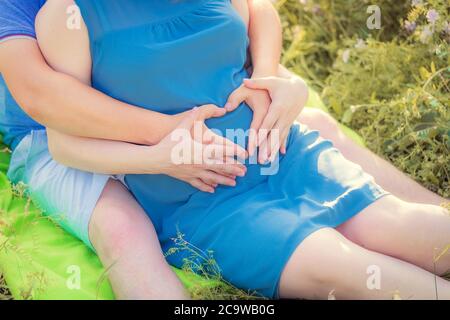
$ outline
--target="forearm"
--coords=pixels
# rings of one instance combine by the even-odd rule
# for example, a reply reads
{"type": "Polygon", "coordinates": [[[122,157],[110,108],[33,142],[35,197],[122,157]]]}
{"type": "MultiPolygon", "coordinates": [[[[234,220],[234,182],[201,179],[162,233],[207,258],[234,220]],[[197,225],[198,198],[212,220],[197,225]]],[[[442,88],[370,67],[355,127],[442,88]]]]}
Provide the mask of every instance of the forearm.
{"type": "Polygon", "coordinates": [[[156,144],[176,126],[178,118],[151,111],[124,103],[109,97],[70,76],[55,71],[49,67],[41,54],[35,40],[20,40],[11,40],[0,45],[0,71],[16,101],[35,120],[45,126],[64,133],[78,136],[130,142],[142,144],[156,144]],[[22,57],[19,61],[16,56],[22,57]]]}
{"type": "Polygon", "coordinates": [[[48,140],[50,152],[55,161],[68,167],[90,172],[105,174],[155,174],[162,173],[160,165],[163,161],[158,158],[161,154],[157,151],[158,147],[152,146],[137,145],[125,142],[87,138],[73,136],[61,133],[55,130],[47,129],[48,135],[48,140]]]}
{"type": "Polygon", "coordinates": [[[90,87],[70,77],[63,74],[51,72],[44,85],[37,89],[35,93],[36,97],[34,109],[38,110],[34,119],[46,127],[68,134],[77,136],[120,141],[151,145],[156,144],[171,131],[177,124],[174,117],[127,104],[111,98],[90,87]]]}
{"type": "Polygon", "coordinates": [[[249,26],[250,49],[253,67],[253,76],[258,77],[273,76],[277,75],[281,55],[282,45],[282,30],[280,20],[277,12],[269,0],[248,0],[250,17],[249,26]]]}

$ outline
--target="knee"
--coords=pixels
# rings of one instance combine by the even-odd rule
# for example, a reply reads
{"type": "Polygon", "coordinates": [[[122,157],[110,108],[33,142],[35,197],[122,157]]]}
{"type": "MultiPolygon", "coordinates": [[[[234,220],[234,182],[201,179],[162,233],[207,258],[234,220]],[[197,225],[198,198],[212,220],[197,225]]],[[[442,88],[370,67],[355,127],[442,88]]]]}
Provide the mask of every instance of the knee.
{"type": "Polygon", "coordinates": [[[352,249],[345,238],[333,229],[323,229],[316,232],[305,240],[295,252],[289,261],[282,275],[280,283],[280,287],[283,297],[292,298],[321,299],[326,299],[331,292],[341,287],[340,279],[343,275],[342,261],[351,260],[352,249]]]}
{"type": "Polygon", "coordinates": [[[336,137],[340,131],[338,122],[329,114],[322,110],[310,108],[306,108],[302,113],[299,118],[299,122],[306,124],[309,128],[314,130],[318,130],[323,137],[328,139],[331,137],[336,137]]]}
{"type": "Polygon", "coordinates": [[[123,208],[117,207],[109,209],[109,219],[103,219],[92,222],[90,227],[91,241],[95,249],[104,257],[108,257],[109,259],[114,261],[118,259],[126,252],[127,248],[134,242],[134,238],[138,232],[138,227],[135,222],[132,221],[123,210],[123,208]]]}

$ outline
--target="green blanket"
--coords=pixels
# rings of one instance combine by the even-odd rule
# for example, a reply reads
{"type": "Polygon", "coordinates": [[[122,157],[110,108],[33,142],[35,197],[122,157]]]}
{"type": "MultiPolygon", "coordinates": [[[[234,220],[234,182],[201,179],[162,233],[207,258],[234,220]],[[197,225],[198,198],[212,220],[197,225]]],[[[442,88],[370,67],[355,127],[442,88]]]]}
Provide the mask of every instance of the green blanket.
{"type": "MultiPolygon", "coordinates": [[[[97,256],[80,241],[67,233],[41,214],[40,210],[24,196],[24,187],[20,185],[12,186],[6,176],[10,155],[8,150],[4,145],[0,144],[0,175],[0,271],[4,276],[12,295],[16,299],[115,299],[107,278],[107,273],[101,264],[97,256]]],[[[203,286],[218,286],[218,281],[208,280],[188,272],[174,269],[188,290],[196,290],[203,286]]],[[[325,109],[317,94],[313,92],[307,105],[325,109]]],[[[347,128],[343,129],[361,144],[362,139],[347,128]]]]}

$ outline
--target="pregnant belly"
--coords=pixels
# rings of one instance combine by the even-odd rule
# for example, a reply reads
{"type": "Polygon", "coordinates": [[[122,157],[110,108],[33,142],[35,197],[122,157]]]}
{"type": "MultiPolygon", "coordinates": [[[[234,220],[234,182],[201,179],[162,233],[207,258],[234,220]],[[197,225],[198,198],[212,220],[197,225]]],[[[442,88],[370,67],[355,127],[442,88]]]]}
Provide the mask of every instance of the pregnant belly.
{"type": "MultiPolygon", "coordinates": [[[[186,202],[192,194],[199,191],[187,183],[165,175],[127,175],[125,179],[130,190],[145,209],[152,210],[164,210],[164,212],[174,210],[180,205],[186,202]]],[[[253,115],[252,111],[247,105],[243,104],[233,112],[232,112],[220,118],[208,119],[205,124],[211,129],[215,130],[223,136],[244,147],[246,147],[248,139],[248,130],[250,126],[253,115]]]]}

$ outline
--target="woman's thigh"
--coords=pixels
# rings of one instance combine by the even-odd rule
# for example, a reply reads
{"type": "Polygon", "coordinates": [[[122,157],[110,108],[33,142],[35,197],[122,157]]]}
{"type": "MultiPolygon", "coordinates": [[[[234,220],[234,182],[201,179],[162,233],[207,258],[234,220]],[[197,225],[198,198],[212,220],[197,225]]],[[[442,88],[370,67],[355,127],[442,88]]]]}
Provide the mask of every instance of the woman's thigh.
{"type": "Polygon", "coordinates": [[[441,299],[450,299],[450,283],[442,279],[436,277],[431,273],[416,266],[392,257],[368,250],[354,243],[332,228],[326,228],[313,233],[303,241],[292,255],[283,272],[280,280],[279,291],[281,298],[298,299],[325,299],[329,298],[344,299],[392,299],[398,297],[405,299],[436,299],[436,291],[441,299]]]}
{"type": "Polygon", "coordinates": [[[417,265],[431,272],[442,274],[450,269],[450,254],[444,254],[438,261],[434,259],[443,254],[450,244],[450,215],[444,207],[405,202],[389,194],[375,202],[360,213],[336,229],[352,241],[366,248],[404,260],[417,265]]]}

